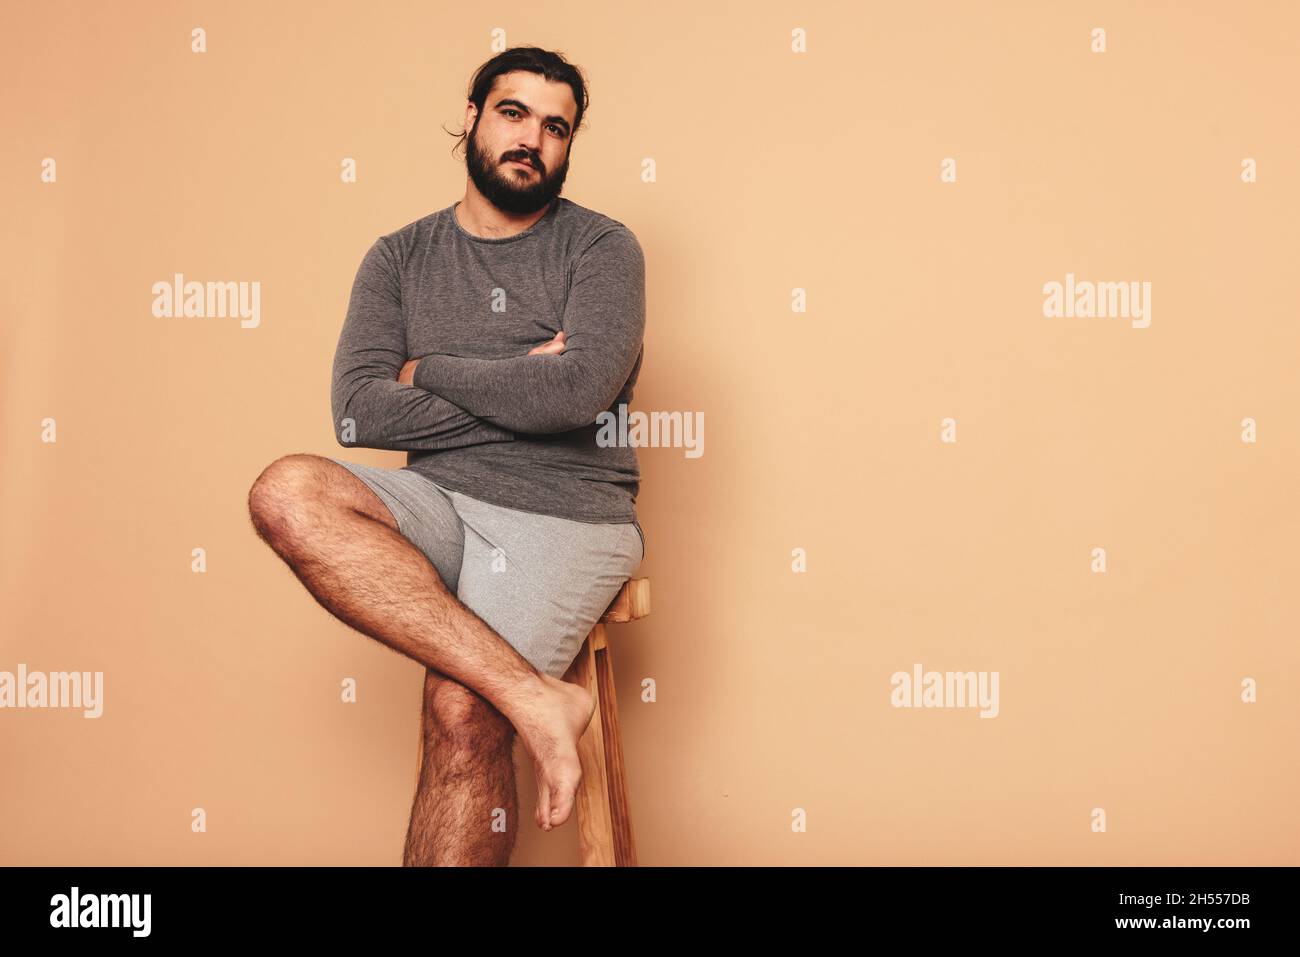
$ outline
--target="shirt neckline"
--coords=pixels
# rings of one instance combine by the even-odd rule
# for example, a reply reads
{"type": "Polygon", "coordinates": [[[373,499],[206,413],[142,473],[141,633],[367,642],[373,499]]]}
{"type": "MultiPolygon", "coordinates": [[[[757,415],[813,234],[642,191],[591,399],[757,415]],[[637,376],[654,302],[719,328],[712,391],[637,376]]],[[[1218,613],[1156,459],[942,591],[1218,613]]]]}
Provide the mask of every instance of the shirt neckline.
{"type": "Polygon", "coordinates": [[[505,237],[481,237],[470,233],[459,224],[455,211],[462,201],[456,201],[449,210],[449,217],[456,231],[463,237],[474,242],[494,245],[514,242],[525,238],[538,232],[555,217],[564,198],[556,196],[547,212],[532,225],[524,231],[505,237]]]}

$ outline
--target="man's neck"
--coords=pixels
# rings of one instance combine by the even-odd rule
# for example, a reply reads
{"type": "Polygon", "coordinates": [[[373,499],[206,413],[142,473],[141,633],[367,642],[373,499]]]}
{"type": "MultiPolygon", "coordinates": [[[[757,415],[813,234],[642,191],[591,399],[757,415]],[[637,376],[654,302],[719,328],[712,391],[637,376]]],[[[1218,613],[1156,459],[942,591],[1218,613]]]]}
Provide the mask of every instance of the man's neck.
{"type": "Polygon", "coordinates": [[[551,204],[544,206],[536,212],[527,214],[515,214],[502,211],[490,202],[470,183],[462,200],[453,211],[460,226],[472,235],[490,239],[507,238],[528,229],[545,215],[551,204]]]}

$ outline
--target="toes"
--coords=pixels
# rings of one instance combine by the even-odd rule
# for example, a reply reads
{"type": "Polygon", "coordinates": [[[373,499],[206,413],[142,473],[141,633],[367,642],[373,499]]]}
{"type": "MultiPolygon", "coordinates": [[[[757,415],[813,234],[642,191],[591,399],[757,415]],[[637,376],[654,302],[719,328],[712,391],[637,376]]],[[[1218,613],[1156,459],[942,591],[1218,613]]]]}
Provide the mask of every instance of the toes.
{"type": "Polygon", "coordinates": [[[551,806],[550,819],[552,826],[561,826],[571,814],[574,802],[576,787],[564,786],[555,790],[553,802],[551,806]]]}
{"type": "Polygon", "coordinates": [[[552,815],[550,797],[550,787],[543,781],[539,784],[538,803],[536,818],[538,826],[544,830],[550,830],[550,820],[552,815]]]}

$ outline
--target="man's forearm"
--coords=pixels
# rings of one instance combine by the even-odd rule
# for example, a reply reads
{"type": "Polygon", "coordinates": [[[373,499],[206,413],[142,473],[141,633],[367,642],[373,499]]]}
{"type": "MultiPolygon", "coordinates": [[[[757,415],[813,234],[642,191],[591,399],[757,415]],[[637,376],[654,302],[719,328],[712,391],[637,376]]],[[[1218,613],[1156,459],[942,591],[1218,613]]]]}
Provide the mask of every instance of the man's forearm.
{"type": "Polygon", "coordinates": [[[341,445],[393,450],[439,450],[515,439],[512,432],[473,415],[444,398],[421,389],[380,378],[344,375],[335,382],[331,397],[335,434],[341,445]]]}
{"type": "Polygon", "coordinates": [[[415,372],[414,385],[462,408],[473,409],[473,414],[488,423],[515,432],[541,434],[569,431],[592,423],[599,412],[610,407],[628,376],[624,375],[617,383],[592,371],[588,364],[571,358],[568,352],[559,356],[527,356],[502,359],[479,359],[433,354],[422,358],[415,372]]]}

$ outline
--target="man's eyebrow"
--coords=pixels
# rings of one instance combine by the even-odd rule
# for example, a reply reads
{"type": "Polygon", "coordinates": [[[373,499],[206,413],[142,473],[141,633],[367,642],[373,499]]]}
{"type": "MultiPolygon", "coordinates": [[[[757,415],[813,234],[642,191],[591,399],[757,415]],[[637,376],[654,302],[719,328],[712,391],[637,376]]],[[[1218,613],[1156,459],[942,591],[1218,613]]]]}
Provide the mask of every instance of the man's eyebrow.
{"type": "MultiPolygon", "coordinates": [[[[525,114],[532,114],[531,110],[527,105],[516,99],[510,98],[506,98],[497,102],[495,108],[501,108],[506,106],[510,106],[518,109],[525,114]]],[[[571,130],[570,124],[563,116],[553,115],[545,118],[547,123],[554,123],[562,125],[567,135],[571,130]]]]}

